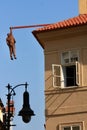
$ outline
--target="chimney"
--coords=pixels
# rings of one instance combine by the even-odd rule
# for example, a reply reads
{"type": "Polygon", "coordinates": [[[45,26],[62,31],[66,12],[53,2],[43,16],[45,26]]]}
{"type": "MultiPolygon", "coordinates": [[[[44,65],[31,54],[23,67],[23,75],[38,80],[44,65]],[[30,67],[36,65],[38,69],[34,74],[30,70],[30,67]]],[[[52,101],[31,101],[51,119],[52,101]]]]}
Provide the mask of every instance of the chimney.
{"type": "Polygon", "coordinates": [[[79,2],[79,14],[87,14],[87,0],[78,0],[79,2]]]}

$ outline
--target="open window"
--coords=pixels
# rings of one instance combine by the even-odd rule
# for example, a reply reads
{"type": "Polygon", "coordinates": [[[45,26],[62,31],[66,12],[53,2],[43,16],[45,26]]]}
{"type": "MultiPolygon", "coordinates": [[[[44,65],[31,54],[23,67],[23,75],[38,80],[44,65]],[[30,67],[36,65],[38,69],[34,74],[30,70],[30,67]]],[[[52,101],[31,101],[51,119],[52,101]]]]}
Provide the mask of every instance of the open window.
{"type": "Polygon", "coordinates": [[[56,87],[60,87],[61,85],[61,65],[53,64],[52,63],[52,68],[53,80],[53,86],[56,87]]]}
{"type": "Polygon", "coordinates": [[[80,66],[79,62],[76,62],[76,83],[79,87],[80,83],[80,66]]]}
{"type": "Polygon", "coordinates": [[[54,64],[52,64],[52,68],[53,80],[53,87],[62,87],[60,88],[68,87],[73,87],[81,85],[80,84],[80,67],[79,62],[77,62],[74,64],[69,66],[65,66],[54,64]]]}
{"type": "Polygon", "coordinates": [[[79,56],[79,52],[76,50],[72,50],[74,51],[63,52],[61,55],[61,65],[53,64],[52,65],[53,82],[53,86],[56,87],[62,87],[60,88],[68,87],[72,87],[79,86],[80,84],[80,71],[79,56]]]}

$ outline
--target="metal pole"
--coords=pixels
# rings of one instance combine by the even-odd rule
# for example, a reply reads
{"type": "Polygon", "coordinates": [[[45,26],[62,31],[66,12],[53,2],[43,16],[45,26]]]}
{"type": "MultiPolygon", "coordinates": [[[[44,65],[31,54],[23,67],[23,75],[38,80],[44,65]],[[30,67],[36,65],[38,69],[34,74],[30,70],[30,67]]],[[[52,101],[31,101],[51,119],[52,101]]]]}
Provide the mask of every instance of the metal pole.
{"type": "Polygon", "coordinates": [[[40,27],[44,26],[42,27],[47,26],[51,24],[37,24],[35,25],[23,26],[16,26],[10,27],[10,30],[15,29],[29,28],[40,27]]]}
{"type": "Polygon", "coordinates": [[[10,96],[12,95],[8,94],[8,114],[7,121],[8,123],[7,124],[8,130],[10,130],[10,96]]]}
{"type": "Polygon", "coordinates": [[[8,87],[7,102],[7,107],[8,105],[7,109],[8,107],[7,111],[8,109],[7,116],[7,120],[6,118],[7,122],[7,125],[6,123],[7,127],[7,130],[10,130],[10,98],[11,100],[10,87],[12,87],[8,84],[7,88],[8,87]]]}

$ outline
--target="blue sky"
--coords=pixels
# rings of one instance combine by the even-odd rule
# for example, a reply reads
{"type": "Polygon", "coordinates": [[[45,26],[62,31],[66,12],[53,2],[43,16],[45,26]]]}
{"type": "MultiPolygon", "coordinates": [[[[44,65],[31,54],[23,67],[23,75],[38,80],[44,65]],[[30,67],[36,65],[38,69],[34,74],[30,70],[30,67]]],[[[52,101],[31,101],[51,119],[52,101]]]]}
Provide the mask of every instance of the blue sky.
{"type": "Polygon", "coordinates": [[[26,0],[13,0],[15,1],[9,0],[1,0],[0,7],[0,96],[5,106],[6,104],[6,98],[7,90],[5,86],[9,83],[14,87],[15,85],[23,83],[28,82],[29,85],[28,90],[30,94],[30,105],[36,115],[36,116],[32,117],[31,122],[27,124],[23,123],[21,117],[18,117],[17,115],[19,111],[22,107],[23,102],[22,98],[23,98],[24,87],[22,86],[16,89],[15,88],[16,96],[14,97],[15,105],[15,116],[13,122],[13,123],[17,125],[17,126],[12,129],[16,130],[20,130],[18,129],[25,130],[44,130],[45,117],[44,114],[45,105],[44,90],[44,52],[43,50],[34,37],[32,33],[32,31],[36,29],[36,28],[21,29],[17,29],[13,30],[13,34],[16,40],[16,48],[17,60],[10,61],[9,52],[8,48],[6,44],[6,36],[9,31],[9,27],[14,26],[24,26],[28,25],[45,24],[58,22],[78,15],[79,14],[78,9],[78,0],[26,0]]]}

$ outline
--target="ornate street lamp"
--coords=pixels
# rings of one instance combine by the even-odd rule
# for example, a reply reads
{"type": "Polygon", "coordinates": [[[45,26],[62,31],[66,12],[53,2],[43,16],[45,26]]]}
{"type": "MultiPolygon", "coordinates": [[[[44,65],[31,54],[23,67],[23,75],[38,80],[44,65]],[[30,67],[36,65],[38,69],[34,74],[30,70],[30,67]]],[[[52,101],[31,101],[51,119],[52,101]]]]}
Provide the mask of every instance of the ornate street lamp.
{"type": "Polygon", "coordinates": [[[22,120],[26,123],[27,123],[31,120],[31,116],[34,116],[35,115],[33,111],[30,107],[29,100],[29,94],[27,90],[27,88],[28,84],[27,83],[23,84],[19,84],[12,88],[12,85],[11,87],[9,83],[8,86],[6,86],[8,90],[7,99],[7,109],[5,113],[5,126],[6,130],[10,130],[10,128],[11,126],[15,126],[16,125],[12,125],[10,123],[12,119],[14,116],[13,117],[14,109],[14,104],[13,99],[11,102],[11,96],[15,96],[16,94],[14,90],[16,88],[20,86],[25,86],[25,92],[23,94],[23,108],[20,110],[18,115],[21,116],[22,116],[22,120]]]}
{"type": "Polygon", "coordinates": [[[35,115],[33,111],[30,107],[29,100],[29,93],[27,91],[27,84],[25,87],[25,92],[23,94],[23,108],[20,110],[18,115],[21,116],[22,116],[22,120],[26,123],[30,122],[31,118],[31,116],[34,116],[35,115]]]}

